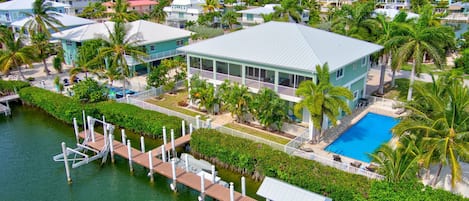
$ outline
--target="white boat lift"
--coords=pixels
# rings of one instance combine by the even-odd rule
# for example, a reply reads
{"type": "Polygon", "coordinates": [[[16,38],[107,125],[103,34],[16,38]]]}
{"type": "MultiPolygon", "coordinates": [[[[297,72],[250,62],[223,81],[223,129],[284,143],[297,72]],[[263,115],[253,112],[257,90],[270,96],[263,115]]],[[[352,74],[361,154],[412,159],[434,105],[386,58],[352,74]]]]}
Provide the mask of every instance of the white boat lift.
{"type": "Polygon", "coordinates": [[[108,154],[110,151],[110,144],[112,140],[108,136],[112,136],[115,126],[105,122],[104,116],[102,120],[94,118],[90,116],[85,117],[85,114],[83,110],[83,119],[85,123],[84,126],[84,130],[85,136],[84,140],[80,143],[79,131],[77,123],[76,118],[73,119],[74,128],[76,139],[76,148],[68,148],[64,142],[62,142],[62,153],[58,154],[53,157],[53,160],[57,162],[64,162],[67,176],[67,180],[70,184],[71,180],[69,166],[69,162],[73,163],[72,164],[72,168],[77,168],[81,166],[89,163],[98,159],[102,159],[101,163],[103,164],[106,162],[108,154]],[[94,130],[94,126],[96,122],[103,124],[104,138],[104,145],[101,150],[97,150],[87,145],[90,143],[94,143],[96,140],[94,130]],[[87,153],[91,152],[91,154],[87,153]]]}

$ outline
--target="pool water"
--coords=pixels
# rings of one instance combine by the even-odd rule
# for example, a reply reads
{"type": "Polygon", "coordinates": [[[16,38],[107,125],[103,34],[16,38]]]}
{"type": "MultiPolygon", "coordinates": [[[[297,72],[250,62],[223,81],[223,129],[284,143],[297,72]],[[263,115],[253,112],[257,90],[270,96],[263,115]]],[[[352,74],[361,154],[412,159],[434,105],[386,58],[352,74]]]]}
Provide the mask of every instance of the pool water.
{"type": "Polygon", "coordinates": [[[399,120],[386,116],[373,113],[368,113],[359,121],[344,132],[341,136],[328,146],[324,150],[335,153],[358,160],[369,163],[372,159],[368,154],[372,153],[384,143],[387,143],[392,137],[391,129],[399,122],[399,120]]]}

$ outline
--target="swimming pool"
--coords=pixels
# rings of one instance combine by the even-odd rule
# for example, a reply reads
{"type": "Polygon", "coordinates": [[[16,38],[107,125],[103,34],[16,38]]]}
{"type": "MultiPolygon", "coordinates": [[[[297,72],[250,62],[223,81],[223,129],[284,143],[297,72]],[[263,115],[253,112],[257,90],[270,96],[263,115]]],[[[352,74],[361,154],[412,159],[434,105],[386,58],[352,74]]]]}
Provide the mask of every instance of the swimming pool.
{"type": "Polygon", "coordinates": [[[331,152],[355,159],[369,163],[372,159],[367,154],[372,153],[381,146],[380,145],[389,141],[392,136],[391,129],[400,121],[391,117],[381,115],[373,113],[367,113],[362,119],[348,129],[337,139],[325,148],[325,150],[331,152]]]}

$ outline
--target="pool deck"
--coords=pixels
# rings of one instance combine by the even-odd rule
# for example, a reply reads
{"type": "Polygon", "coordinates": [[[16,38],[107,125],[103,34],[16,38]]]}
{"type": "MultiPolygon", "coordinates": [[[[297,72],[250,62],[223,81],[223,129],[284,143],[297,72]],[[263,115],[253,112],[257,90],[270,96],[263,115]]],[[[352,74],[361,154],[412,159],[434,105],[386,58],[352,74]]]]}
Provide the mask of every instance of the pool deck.
{"type": "MultiPolygon", "coordinates": [[[[322,156],[328,158],[333,159],[333,155],[336,155],[336,153],[330,152],[325,150],[326,147],[337,139],[346,130],[361,119],[369,112],[396,118],[405,114],[395,114],[398,110],[397,108],[393,109],[393,107],[388,104],[384,104],[378,101],[369,106],[365,108],[356,109],[353,114],[343,118],[337,126],[330,129],[326,131],[325,135],[320,143],[314,144],[307,143],[302,145],[301,149],[311,149],[314,153],[322,156]]],[[[350,164],[356,162],[360,162],[362,168],[366,167],[370,165],[370,163],[344,156],[339,154],[343,163],[350,164]]],[[[388,142],[392,144],[396,142],[396,138],[394,137],[388,142]]]]}

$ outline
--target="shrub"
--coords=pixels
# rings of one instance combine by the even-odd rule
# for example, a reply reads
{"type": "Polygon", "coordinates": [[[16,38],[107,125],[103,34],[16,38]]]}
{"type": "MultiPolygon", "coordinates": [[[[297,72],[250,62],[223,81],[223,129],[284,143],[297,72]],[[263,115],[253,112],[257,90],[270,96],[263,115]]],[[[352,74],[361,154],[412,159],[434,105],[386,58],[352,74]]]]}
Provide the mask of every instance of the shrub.
{"type": "Polygon", "coordinates": [[[454,194],[450,192],[439,189],[433,189],[429,186],[425,186],[421,183],[416,181],[403,182],[399,183],[391,183],[383,181],[374,181],[371,186],[369,200],[374,201],[383,201],[406,200],[418,200],[422,201],[445,200],[457,201],[460,200],[469,200],[469,199],[465,199],[460,196],[454,194]]]}
{"type": "Polygon", "coordinates": [[[177,136],[180,136],[181,130],[181,119],[156,112],[157,111],[145,110],[136,106],[127,104],[108,101],[109,102],[105,102],[97,103],[96,106],[100,114],[105,116],[107,121],[138,133],[144,134],[156,137],[162,136],[162,127],[164,126],[168,129],[174,129],[177,136]]]}
{"type": "Polygon", "coordinates": [[[80,100],[79,101],[92,103],[107,100],[108,89],[103,85],[100,85],[97,81],[92,79],[93,78],[88,78],[76,84],[75,84],[72,89],[74,93],[74,94],[73,98],[76,100],[80,100]]]}
{"type": "Polygon", "coordinates": [[[258,178],[265,176],[278,178],[292,184],[326,196],[330,197],[334,200],[350,200],[363,199],[367,196],[367,192],[370,187],[370,181],[363,176],[346,173],[337,169],[325,166],[313,161],[289,155],[283,152],[275,150],[264,144],[256,143],[252,141],[223,134],[215,130],[203,129],[199,129],[194,132],[191,137],[191,147],[194,152],[202,155],[208,160],[221,162],[222,165],[228,166],[233,170],[237,170],[245,174],[258,178]]]}
{"type": "Polygon", "coordinates": [[[13,92],[16,90],[18,91],[23,88],[28,87],[31,85],[27,82],[21,81],[9,81],[1,80],[0,78],[0,92],[4,92],[5,93],[9,92],[13,92]]]}
{"type": "Polygon", "coordinates": [[[86,114],[90,116],[97,117],[105,116],[107,121],[118,126],[120,126],[138,133],[158,137],[162,135],[162,128],[164,125],[168,129],[175,129],[175,134],[179,136],[181,132],[181,119],[174,117],[165,115],[154,111],[146,110],[140,108],[132,105],[109,101],[96,104],[86,104],[63,95],[51,92],[41,88],[31,87],[20,90],[19,96],[24,102],[40,108],[47,112],[51,115],[58,119],[71,124],[74,117],[77,117],[77,122],[82,125],[82,110],[85,110],[86,114]]]}

